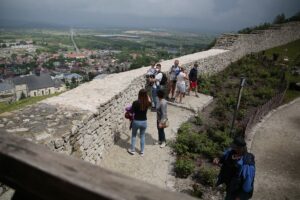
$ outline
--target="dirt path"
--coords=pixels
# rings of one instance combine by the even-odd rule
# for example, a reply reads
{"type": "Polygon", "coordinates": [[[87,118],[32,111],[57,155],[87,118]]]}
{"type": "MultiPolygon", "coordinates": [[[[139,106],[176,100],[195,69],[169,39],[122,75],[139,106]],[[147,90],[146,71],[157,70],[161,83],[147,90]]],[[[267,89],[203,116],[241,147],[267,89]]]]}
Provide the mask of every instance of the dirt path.
{"type": "MultiPolygon", "coordinates": [[[[158,140],[158,135],[156,125],[156,113],[152,112],[148,112],[148,127],[146,131],[146,137],[145,154],[142,158],[138,153],[133,156],[128,154],[127,151],[130,145],[131,132],[129,130],[121,135],[121,139],[113,146],[105,156],[101,164],[102,167],[127,175],[169,190],[174,190],[175,178],[172,174],[172,164],[175,160],[175,158],[171,153],[169,145],[162,149],[158,145],[154,145],[154,142],[158,140]]],[[[201,95],[200,98],[190,97],[186,97],[185,101],[185,105],[179,105],[184,107],[186,104],[186,109],[177,107],[172,105],[168,105],[168,117],[171,125],[165,131],[167,140],[175,139],[177,130],[181,124],[189,119],[194,113],[188,110],[196,105],[200,109],[207,105],[212,99],[209,96],[201,95]]],[[[140,149],[138,139],[136,145],[137,153],[140,149]]]]}
{"type": "Polygon", "coordinates": [[[258,129],[256,132],[252,146],[252,151],[256,157],[256,166],[257,170],[255,184],[255,191],[253,199],[292,200],[296,200],[300,199],[300,99],[298,99],[290,104],[280,108],[269,116],[265,121],[260,124],[258,129]]]}

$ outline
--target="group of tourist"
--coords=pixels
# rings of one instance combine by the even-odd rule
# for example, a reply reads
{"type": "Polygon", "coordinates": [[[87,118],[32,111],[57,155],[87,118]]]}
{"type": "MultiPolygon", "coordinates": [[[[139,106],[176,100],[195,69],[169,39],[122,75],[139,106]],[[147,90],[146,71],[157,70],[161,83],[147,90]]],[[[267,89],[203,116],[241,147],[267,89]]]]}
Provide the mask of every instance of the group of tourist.
{"type": "MultiPolygon", "coordinates": [[[[145,135],[147,124],[147,111],[151,106],[151,110],[157,112],[157,119],[158,141],[154,144],[160,144],[161,149],[166,146],[166,139],[164,129],[168,126],[167,107],[167,101],[164,99],[175,100],[176,103],[178,98],[180,104],[187,91],[189,93],[191,89],[195,89],[195,94],[197,97],[197,70],[198,64],[195,63],[188,76],[184,67],[179,67],[179,62],[177,59],[171,68],[170,68],[168,81],[165,74],[161,70],[161,64],[152,64],[150,69],[147,72],[147,82],[146,89],[141,89],[138,95],[138,99],[132,103],[131,109],[132,117],[132,130],[131,145],[128,151],[131,155],[135,155],[135,147],[137,132],[140,131],[140,155],[144,157],[145,135]],[[186,81],[189,81],[189,86],[186,85],[186,81]],[[176,96],[174,96],[176,90],[176,96]]],[[[222,166],[218,177],[217,186],[224,183],[226,186],[226,200],[246,200],[251,198],[253,193],[253,186],[255,174],[255,166],[254,155],[247,152],[246,142],[242,137],[238,137],[233,140],[232,146],[219,158],[214,158],[213,163],[222,166]]]]}
{"type": "Polygon", "coordinates": [[[147,72],[147,85],[146,87],[152,101],[152,110],[155,111],[156,99],[156,94],[159,89],[163,90],[166,94],[165,98],[170,101],[181,104],[182,100],[185,96],[190,94],[190,90],[195,90],[195,96],[198,97],[197,93],[198,81],[198,65],[196,62],[188,75],[185,68],[179,65],[179,61],[175,59],[174,65],[170,68],[169,73],[169,77],[167,78],[166,74],[161,71],[161,64],[152,64],[150,69],[147,72]]]}

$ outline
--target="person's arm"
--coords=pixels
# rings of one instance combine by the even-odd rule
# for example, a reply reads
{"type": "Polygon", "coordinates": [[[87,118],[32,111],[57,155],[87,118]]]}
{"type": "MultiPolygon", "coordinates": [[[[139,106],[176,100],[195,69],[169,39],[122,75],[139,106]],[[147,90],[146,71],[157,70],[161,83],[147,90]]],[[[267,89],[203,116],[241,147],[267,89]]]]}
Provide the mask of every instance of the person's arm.
{"type": "Polygon", "coordinates": [[[161,72],[155,76],[155,81],[156,81],[160,82],[162,79],[162,75],[163,77],[162,72],[161,72]]]}
{"type": "Polygon", "coordinates": [[[242,169],[242,176],[244,180],[243,187],[242,186],[243,192],[244,192],[248,193],[252,191],[253,189],[253,183],[255,175],[255,167],[252,165],[244,165],[242,169]]]}
{"type": "Polygon", "coordinates": [[[223,164],[225,160],[228,156],[231,150],[231,148],[227,149],[220,157],[216,158],[214,158],[213,163],[213,164],[218,165],[219,165],[223,164]]]}

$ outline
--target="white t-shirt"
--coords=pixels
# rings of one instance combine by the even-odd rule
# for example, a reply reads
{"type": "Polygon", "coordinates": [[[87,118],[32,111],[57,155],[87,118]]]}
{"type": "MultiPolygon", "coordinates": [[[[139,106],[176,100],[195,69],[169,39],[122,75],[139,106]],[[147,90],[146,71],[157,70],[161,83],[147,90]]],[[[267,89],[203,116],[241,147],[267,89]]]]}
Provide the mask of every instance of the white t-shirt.
{"type": "Polygon", "coordinates": [[[162,79],[163,75],[160,71],[159,73],[155,75],[156,83],[157,84],[153,84],[153,88],[157,88],[155,87],[160,86],[160,83],[162,79]]]}
{"type": "Polygon", "coordinates": [[[180,72],[177,76],[177,83],[181,84],[185,84],[185,82],[186,74],[182,72],[180,72]]]}

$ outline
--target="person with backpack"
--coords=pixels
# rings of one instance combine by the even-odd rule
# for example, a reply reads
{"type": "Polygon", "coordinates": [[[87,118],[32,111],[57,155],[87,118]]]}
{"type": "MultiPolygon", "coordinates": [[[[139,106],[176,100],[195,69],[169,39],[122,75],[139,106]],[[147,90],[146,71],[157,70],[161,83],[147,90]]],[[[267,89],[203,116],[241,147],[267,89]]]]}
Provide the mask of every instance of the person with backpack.
{"type": "Polygon", "coordinates": [[[154,100],[152,94],[152,88],[154,83],[150,81],[152,80],[151,79],[155,78],[155,76],[157,72],[156,73],[155,63],[153,62],[152,61],[150,69],[148,69],[145,78],[146,76],[146,83],[145,87],[149,96],[150,96],[152,104],[152,108],[154,109],[155,107],[154,100]]]}
{"type": "Polygon", "coordinates": [[[225,151],[223,155],[219,158],[215,158],[212,163],[216,164],[221,165],[221,169],[218,177],[217,186],[224,183],[226,186],[226,195],[225,200],[247,200],[251,198],[253,193],[254,188],[255,168],[255,158],[253,154],[247,152],[246,141],[241,137],[236,137],[232,143],[232,147],[225,151]]]}
{"type": "Polygon", "coordinates": [[[174,96],[175,92],[176,85],[177,79],[177,75],[180,73],[179,60],[175,60],[174,63],[174,65],[170,68],[169,75],[170,75],[169,80],[169,92],[171,95],[171,96],[170,98],[168,93],[168,99],[175,100],[174,96]]]}
{"type": "Polygon", "coordinates": [[[188,90],[188,94],[190,94],[190,90],[193,90],[193,88],[195,92],[195,96],[198,97],[197,90],[198,84],[197,86],[198,76],[198,72],[197,67],[198,69],[198,65],[196,62],[193,67],[190,71],[189,73],[189,77],[190,85],[188,90]]]}
{"type": "Polygon", "coordinates": [[[163,73],[161,71],[161,64],[157,64],[156,67],[156,74],[154,78],[153,77],[151,78],[150,76],[150,82],[152,82],[153,83],[152,88],[152,101],[153,99],[152,107],[152,111],[156,112],[156,107],[158,99],[157,98],[157,92],[161,87],[161,82],[163,78],[163,73]]]}
{"type": "Polygon", "coordinates": [[[162,75],[162,76],[161,80],[159,84],[160,84],[160,90],[164,91],[164,94],[166,94],[168,87],[167,89],[168,79],[165,73],[161,71],[161,64],[157,64],[157,68],[159,68],[158,74],[159,73],[163,74],[162,75]]]}
{"type": "Polygon", "coordinates": [[[138,94],[138,100],[137,100],[133,102],[131,107],[131,111],[134,115],[133,114],[132,129],[131,146],[128,150],[128,153],[132,155],[136,154],[135,153],[135,147],[137,131],[139,130],[140,132],[140,155],[143,156],[144,154],[145,138],[145,134],[147,126],[147,113],[148,107],[152,106],[151,105],[150,98],[147,94],[147,92],[145,89],[141,89],[138,94]]]}

